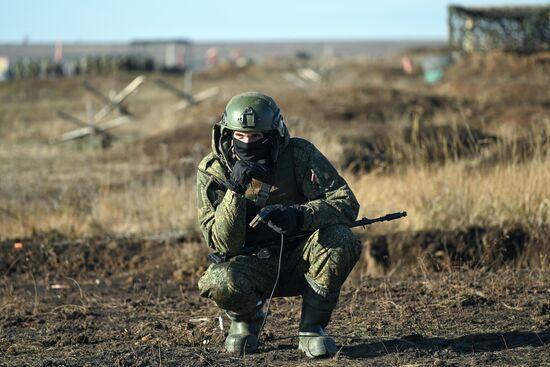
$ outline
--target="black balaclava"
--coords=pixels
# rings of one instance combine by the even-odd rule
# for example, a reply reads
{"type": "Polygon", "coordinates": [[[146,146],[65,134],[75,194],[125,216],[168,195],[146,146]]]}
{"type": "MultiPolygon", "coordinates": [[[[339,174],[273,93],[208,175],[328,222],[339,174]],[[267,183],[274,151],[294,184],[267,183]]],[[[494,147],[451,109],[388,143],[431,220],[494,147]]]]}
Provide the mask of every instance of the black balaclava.
{"type": "Polygon", "coordinates": [[[239,159],[247,161],[272,161],[272,143],[270,137],[267,135],[255,142],[245,143],[233,137],[232,140],[235,153],[239,159]]]}

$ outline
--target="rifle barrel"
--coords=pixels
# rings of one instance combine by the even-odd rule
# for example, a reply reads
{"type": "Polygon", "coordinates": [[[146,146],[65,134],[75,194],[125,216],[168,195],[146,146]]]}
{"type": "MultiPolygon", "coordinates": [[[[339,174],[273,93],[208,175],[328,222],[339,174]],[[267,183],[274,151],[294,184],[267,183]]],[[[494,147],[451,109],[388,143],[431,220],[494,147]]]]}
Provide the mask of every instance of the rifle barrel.
{"type": "MultiPolygon", "coordinates": [[[[240,255],[251,255],[259,250],[259,249],[274,246],[280,241],[278,240],[274,241],[265,242],[262,247],[254,246],[246,247],[238,251],[226,253],[214,252],[207,256],[209,260],[215,263],[221,263],[233,257],[240,255]]],[[[407,212],[395,212],[379,217],[370,219],[365,217],[352,223],[349,227],[352,228],[362,226],[366,226],[373,223],[385,221],[392,221],[407,216],[407,212]]],[[[287,240],[294,240],[311,235],[312,232],[308,232],[288,237],[287,240]]]]}
{"type": "Polygon", "coordinates": [[[373,223],[385,221],[390,221],[398,219],[407,216],[407,212],[394,212],[396,213],[392,213],[384,215],[385,216],[370,219],[366,217],[365,217],[360,220],[355,221],[350,227],[351,228],[362,226],[365,226],[373,223]]]}

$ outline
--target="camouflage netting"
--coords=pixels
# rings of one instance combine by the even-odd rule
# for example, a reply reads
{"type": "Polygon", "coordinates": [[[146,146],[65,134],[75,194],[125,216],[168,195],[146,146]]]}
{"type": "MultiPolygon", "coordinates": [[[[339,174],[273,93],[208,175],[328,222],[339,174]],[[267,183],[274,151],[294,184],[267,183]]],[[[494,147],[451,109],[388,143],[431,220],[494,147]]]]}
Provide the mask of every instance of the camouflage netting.
{"type": "Polygon", "coordinates": [[[550,50],[550,6],[516,7],[468,8],[456,6],[449,6],[449,25],[450,47],[467,52],[497,50],[519,52],[533,52],[550,50]]]}

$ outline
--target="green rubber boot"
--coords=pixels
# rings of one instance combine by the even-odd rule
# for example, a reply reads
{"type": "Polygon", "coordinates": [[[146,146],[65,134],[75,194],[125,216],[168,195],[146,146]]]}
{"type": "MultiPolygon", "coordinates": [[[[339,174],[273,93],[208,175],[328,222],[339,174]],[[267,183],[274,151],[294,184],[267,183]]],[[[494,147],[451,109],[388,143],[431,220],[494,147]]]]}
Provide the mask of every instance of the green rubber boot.
{"type": "Polygon", "coordinates": [[[339,293],[330,293],[325,296],[320,295],[307,286],[302,295],[303,298],[301,320],[299,330],[299,349],[303,351],[309,358],[322,358],[331,356],[335,354],[337,350],[335,341],[325,333],[324,329],[329,323],[333,310],[336,306],[339,293]]]}
{"type": "Polygon", "coordinates": [[[225,347],[228,352],[242,354],[244,353],[249,354],[255,352],[258,345],[259,333],[262,322],[265,315],[261,310],[260,307],[251,314],[245,315],[238,315],[231,312],[226,312],[232,321],[228,336],[226,338],[225,343],[225,347]]]}

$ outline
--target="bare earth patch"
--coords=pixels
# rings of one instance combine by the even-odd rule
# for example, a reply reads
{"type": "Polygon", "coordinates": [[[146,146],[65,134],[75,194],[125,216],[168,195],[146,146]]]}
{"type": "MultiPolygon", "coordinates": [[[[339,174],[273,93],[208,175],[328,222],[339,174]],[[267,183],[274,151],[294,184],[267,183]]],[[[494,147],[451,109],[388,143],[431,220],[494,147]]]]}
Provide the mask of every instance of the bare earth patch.
{"type": "MultiPolygon", "coordinates": [[[[54,246],[42,238],[15,250],[11,241],[2,243],[0,302],[0,366],[149,366],[306,365],[311,362],[297,350],[300,298],[276,299],[266,326],[262,345],[256,354],[244,356],[229,355],[223,349],[223,341],[229,326],[229,320],[213,303],[199,297],[196,283],[206,264],[204,260],[205,248],[201,244],[149,238],[142,240],[93,239],[60,242],[54,246]]],[[[437,273],[419,267],[398,275],[372,278],[357,268],[346,284],[328,332],[336,338],[340,348],[336,357],[314,363],[321,366],[342,365],[413,365],[417,366],[512,365],[542,366],[550,360],[550,275],[549,271],[513,270],[502,267],[493,271],[463,267],[437,273]]]]}

